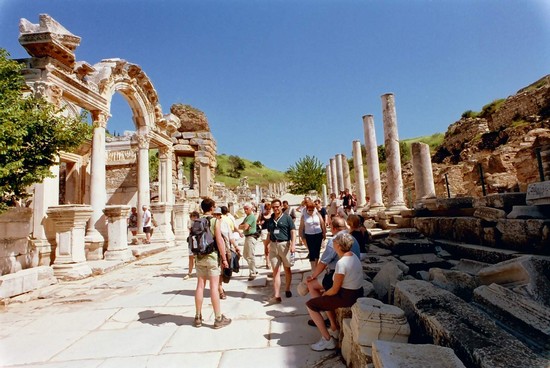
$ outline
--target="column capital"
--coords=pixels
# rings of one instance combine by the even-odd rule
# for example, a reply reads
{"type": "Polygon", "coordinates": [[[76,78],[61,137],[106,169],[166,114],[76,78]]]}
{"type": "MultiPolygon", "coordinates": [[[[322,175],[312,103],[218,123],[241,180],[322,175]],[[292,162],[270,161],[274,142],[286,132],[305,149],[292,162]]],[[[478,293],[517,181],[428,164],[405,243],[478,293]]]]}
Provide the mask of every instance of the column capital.
{"type": "Polygon", "coordinates": [[[139,134],[135,134],[137,135],[134,135],[136,141],[137,141],[139,149],[149,149],[150,138],[148,136],[139,134]]]}
{"type": "Polygon", "coordinates": [[[161,148],[160,146],[158,150],[159,154],[159,158],[162,159],[170,159],[172,156],[174,152],[174,150],[173,146],[162,146],[161,148]]]}
{"type": "Polygon", "coordinates": [[[92,111],[93,126],[94,128],[98,127],[102,128],[106,128],[108,118],[108,114],[105,113],[100,111],[92,111]]]}

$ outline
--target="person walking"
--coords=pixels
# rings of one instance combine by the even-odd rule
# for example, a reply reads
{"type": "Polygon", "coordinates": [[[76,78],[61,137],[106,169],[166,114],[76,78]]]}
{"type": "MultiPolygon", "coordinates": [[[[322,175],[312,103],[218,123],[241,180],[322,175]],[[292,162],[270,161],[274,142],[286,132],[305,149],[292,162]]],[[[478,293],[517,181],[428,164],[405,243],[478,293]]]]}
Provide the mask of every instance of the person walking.
{"type": "Polygon", "coordinates": [[[283,213],[281,206],[281,201],[275,198],[271,203],[273,214],[267,222],[268,235],[269,241],[269,254],[271,265],[273,269],[273,278],[274,296],[268,302],[268,304],[274,304],[281,303],[280,290],[281,283],[280,276],[280,270],[281,264],[284,268],[285,274],[285,295],[288,299],[293,296],[290,290],[292,278],[290,259],[290,255],[295,252],[295,242],[296,238],[294,222],[289,215],[283,213]]]}
{"type": "Polygon", "coordinates": [[[245,203],[243,207],[246,216],[242,222],[239,226],[239,228],[243,233],[245,237],[243,252],[243,256],[248,264],[249,272],[249,276],[248,280],[251,281],[255,279],[258,273],[256,268],[255,257],[255,250],[257,242],[257,221],[255,216],[253,212],[253,206],[249,203],[245,203]]]}
{"type": "Polygon", "coordinates": [[[221,225],[221,221],[212,221],[212,213],[216,203],[210,198],[205,198],[201,203],[201,208],[203,212],[203,217],[209,218],[212,233],[215,239],[217,247],[217,251],[202,255],[196,255],[196,263],[197,283],[195,293],[195,305],[196,311],[193,326],[198,328],[202,326],[202,307],[206,282],[209,281],[211,302],[215,316],[214,328],[217,329],[224,327],[230,324],[232,320],[223,315],[221,311],[220,296],[218,292],[221,272],[218,254],[221,256],[221,265],[226,268],[230,266],[227,259],[225,245],[220,229],[221,225]]]}
{"type": "Polygon", "coordinates": [[[307,247],[309,252],[308,257],[313,272],[319,259],[321,246],[323,241],[326,237],[326,230],[325,223],[320,213],[316,210],[316,205],[310,200],[305,203],[305,210],[301,218],[298,232],[303,244],[307,247]]]}

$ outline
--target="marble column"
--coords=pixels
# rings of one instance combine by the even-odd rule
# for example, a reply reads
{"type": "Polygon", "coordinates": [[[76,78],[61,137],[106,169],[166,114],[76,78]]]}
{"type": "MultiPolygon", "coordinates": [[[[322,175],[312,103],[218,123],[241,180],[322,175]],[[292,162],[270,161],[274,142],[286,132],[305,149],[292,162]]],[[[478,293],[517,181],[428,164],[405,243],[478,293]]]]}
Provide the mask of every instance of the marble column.
{"type": "Polygon", "coordinates": [[[336,161],[337,180],[338,184],[338,190],[337,194],[338,196],[340,192],[344,190],[345,186],[344,180],[343,163],[342,154],[337,154],[335,159],[336,161]]]}
{"type": "Polygon", "coordinates": [[[346,155],[342,154],[342,163],[344,182],[344,189],[346,189],[346,188],[350,190],[350,194],[352,191],[352,186],[350,172],[349,163],[347,159],[346,155]]]}
{"type": "Polygon", "coordinates": [[[151,239],[152,243],[160,244],[164,244],[168,246],[172,246],[175,245],[175,237],[174,233],[172,229],[171,221],[173,205],[166,203],[151,203],[150,208],[153,215],[158,225],[154,229],[151,239]]]}
{"type": "Polygon", "coordinates": [[[106,114],[96,112],[92,112],[93,122],[93,134],[92,143],[91,166],[90,201],[93,212],[88,223],[88,227],[86,233],[86,238],[87,256],[89,260],[99,260],[103,259],[103,246],[106,233],[105,219],[103,211],[107,201],[106,184],[106,171],[105,164],[106,160],[105,131],[107,120],[106,114]]]}
{"type": "Polygon", "coordinates": [[[330,158],[331,177],[332,181],[332,192],[330,193],[335,193],[338,197],[339,193],[338,182],[337,177],[337,173],[336,158],[330,158]]]}
{"type": "Polygon", "coordinates": [[[149,155],[148,157],[150,137],[138,133],[135,137],[138,143],[138,202],[137,206],[138,212],[138,231],[142,233],[143,223],[142,219],[143,215],[142,206],[149,206],[150,202],[149,163],[149,155]]]}
{"type": "Polygon", "coordinates": [[[362,117],[363,123],[365,142],[366,155],[368,179],[368,194],[370,202],[369,207],[373,212],[384,208],[381,184],[379,162],[378,152],[375,132],[374,119],[372,115],[366,115],[362,117]]]}
{"type": "Polygon", "coordinates": [[[107,205],[103,211],[108,219],[108,226],[107,224],[108,232],[108,247],[105,253],[105,260],[112,261],[126,261],[134,259],[132,252],[128,246],[128,233],[127,220],[131,207],[127,205],[107,205]]]}
{"type": "Polygon", "coordinates": [[[160,147],[159,150],[159,202],[174,203],[174,200],[172,186],[172,181],[173,176],[172,167],[172,159],[174,151],[172,147],[160,147]]]}
{"type": "Polygon", "coordinates": [[[413,142],[411,146],[412,156],[412,161],[416,196],[416,200],[420,201],[424,199],[432,199],[436,197],[434,180],[433,179],[433,174],[430,151],[429,145],[419,142],[413,142]]]}
{"type": "Polygon", "coordinates": [[[322,184],[322,205],[325,206],[328,204],[327,192],[327,188],[326,184],[322,184]]]}
{"type": "Polygon", "coordinates": [[[328,166],[327,164],[325,169],[327,181],[328,192],[331,193],[333,192],[332,184],[332,180],[330,164],[328,166]]]}
{"type": "Polygon", "coordinates": [[[199,165],[199,197],[210,197],[211,195],[210,191],[211,173],[210,169],[209,160],[207,157],[198,157],[194,163],[199,165]]]}
{"type": "Polygon", "coordinates": [[[385,149],[386,151],[387,175],[388,211],[398,211],[407,209],[404,200],[403,190],[404,188],[401,173],[400,151],[394,95],[390,93],[382,95],[384,134],[385,149]]]}
{"type": "Polygon", "coordinates": [[[258,185],[255,186],[256,200],[255,199],[257,205],[258,204],[259,204],[261,200],[261,193],[260,186],[258,185]]]}
{"type": "Polygon", "coordinates": [[[366,203],[366,195],[363,164],[361,148],[361,142],[358,140],[354,140],[352,146],[355,177],[356,188],[357,208],[363,208],[366,203]]]}
{"type": "Polygon", "coordinates": [[[53,221],[56,233],[56,257],[53,266],[54,276],[63,280],[72,280],[84,278],[89,276],[93,273],[90,267],[87,263],[85,236],[86,230],[86,223],[94,213],[93,207],[86,205],[62,205],[58,206],[50,206],[47,212],[48,216],[53,221]]]}

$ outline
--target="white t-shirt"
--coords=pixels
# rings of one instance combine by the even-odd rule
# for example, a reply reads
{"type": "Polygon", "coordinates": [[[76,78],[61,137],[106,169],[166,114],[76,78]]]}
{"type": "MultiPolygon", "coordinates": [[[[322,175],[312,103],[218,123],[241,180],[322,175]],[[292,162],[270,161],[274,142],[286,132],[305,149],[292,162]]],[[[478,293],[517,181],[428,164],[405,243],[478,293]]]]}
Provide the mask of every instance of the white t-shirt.
{"type": "Polygon", "coordinates": [[[321,223],[321,219],[320,215],[316,210],[311,216],[309,213],[305,212],[302,218],[302,221],[304,221],[304,233],[310,235],[312,235],[322,233],[321,223]]]}
{"type": "Polygon", "coordinates": [[[335,274],[344,274],[344,279],[343,283],[341,287],[347,289],[356,290],[362,287],[364,278],[363,273],[362,265],[360,261],[356,256],[352,254],[351,256],[344,256],[338,260],[335,270],[335,274]]]}

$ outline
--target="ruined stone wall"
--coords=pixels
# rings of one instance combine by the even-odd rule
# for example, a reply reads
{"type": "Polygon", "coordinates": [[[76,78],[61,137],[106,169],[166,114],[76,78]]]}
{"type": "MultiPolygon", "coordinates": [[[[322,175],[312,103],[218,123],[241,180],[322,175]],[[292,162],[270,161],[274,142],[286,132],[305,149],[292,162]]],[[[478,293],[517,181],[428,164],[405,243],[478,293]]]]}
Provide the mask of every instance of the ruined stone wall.
{"type": "Polygon", "coordinates": [[[550,107],[550,76],[547,76],[542,79],[546,79],[547,83],[541,87],[531,89],[527,88],[508,98],[506,100],[492,116],[488,126],[491,131],[499,131],[509,126],[511,122],[526,117],[536,115],[544,115],[544,112],[549,113],[550,107]]]}

